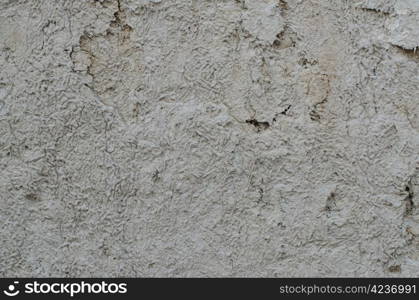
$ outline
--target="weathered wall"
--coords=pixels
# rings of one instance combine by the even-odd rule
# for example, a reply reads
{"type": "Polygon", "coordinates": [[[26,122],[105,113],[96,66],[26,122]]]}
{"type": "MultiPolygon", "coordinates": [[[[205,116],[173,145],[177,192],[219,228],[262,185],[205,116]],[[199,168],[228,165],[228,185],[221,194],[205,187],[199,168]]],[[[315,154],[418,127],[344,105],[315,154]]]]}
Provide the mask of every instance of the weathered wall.
{"type": "Polygon", "coordinates": [[[348,0],[152,0],[0,0],[0,276],[419,276],[419,53],[419,0],[352,1],[348,0]]]}

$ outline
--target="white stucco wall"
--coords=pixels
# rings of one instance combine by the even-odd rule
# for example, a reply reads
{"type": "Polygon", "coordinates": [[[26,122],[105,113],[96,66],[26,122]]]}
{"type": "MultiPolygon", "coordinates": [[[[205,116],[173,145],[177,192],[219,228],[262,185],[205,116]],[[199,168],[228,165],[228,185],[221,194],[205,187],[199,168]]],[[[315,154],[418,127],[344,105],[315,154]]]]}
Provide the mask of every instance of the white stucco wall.
{"type": "Polygon", "coordinates": [[[419,276],[419,52],[419,0],[346,1],[342,0],[95,0],[0,0],[0,276],[385,276],[419,276]]]}

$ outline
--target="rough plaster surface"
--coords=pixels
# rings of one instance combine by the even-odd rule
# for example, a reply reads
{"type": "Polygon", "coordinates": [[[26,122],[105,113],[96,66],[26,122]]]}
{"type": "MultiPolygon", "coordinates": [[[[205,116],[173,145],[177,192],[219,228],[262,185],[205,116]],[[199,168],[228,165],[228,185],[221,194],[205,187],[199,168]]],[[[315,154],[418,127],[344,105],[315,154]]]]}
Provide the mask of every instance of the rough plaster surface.
{"type": "Polygon", "coordinates": [[[95,0],[0,0],[0,276],[419,276],[419,53],[419,0],[380,0],[360,1],[338,0],[95,0]]]}

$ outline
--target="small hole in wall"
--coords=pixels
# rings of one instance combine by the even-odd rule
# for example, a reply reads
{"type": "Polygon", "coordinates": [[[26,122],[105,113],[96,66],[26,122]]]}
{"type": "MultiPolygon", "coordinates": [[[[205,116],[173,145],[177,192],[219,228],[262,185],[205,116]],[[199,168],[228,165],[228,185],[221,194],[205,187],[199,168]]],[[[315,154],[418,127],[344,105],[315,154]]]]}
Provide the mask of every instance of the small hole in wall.
{"type": "Polygon", "coordinates": [[[30,201],[36,201],[40,200],[39,196],[37,194],[33,193],[28,193],[30,194],[25,195],[25,198],[30,201]]]}
{"type": "Polygon", "coordinates": [[[394,266],[390,266],[388,269],[389,272],[394,273],[400,273],[401,271],[401,265],[392,265],[394,266]]]}

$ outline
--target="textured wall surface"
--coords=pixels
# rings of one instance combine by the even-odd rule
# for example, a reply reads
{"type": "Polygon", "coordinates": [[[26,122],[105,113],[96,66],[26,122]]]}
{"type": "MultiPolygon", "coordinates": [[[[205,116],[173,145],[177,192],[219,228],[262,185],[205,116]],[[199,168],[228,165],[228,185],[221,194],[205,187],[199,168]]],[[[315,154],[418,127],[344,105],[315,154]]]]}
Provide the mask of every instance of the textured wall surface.
{"type": "Polygon", "coordinates": [[[419,0],[83,0],[0,0],[0,276],[419,276],[419,51],[419,0]]]}

